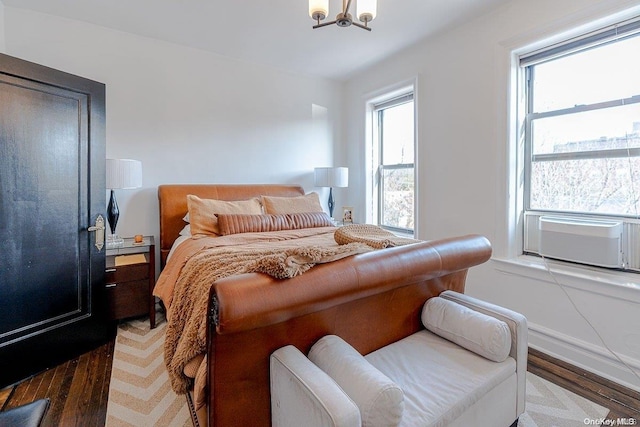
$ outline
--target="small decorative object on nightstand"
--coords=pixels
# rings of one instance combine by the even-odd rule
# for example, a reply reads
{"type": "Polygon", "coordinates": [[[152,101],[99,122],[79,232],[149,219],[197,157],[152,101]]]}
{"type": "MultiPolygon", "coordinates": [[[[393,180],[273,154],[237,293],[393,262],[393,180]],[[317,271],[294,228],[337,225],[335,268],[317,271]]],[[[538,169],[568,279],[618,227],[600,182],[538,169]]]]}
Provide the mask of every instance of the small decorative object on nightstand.
{"type": "Polygon", "coordinates": [[[141,242],[136,242],[136,238],[125,238],[123,245],[117,248],[107,249],[106,256],[105,285],[107,293],[108,311],[110,318],[116,320],[148,314],[151,328],[155,328],[155,299],[152,293],[155,285],[155,245],[153,236],[143,236],[141,242]]]}
{"type": "Polygon", "coordinates": [[[342,221],[343,225],[352,224],[353,224],[353,207],[349,206],[343,206],[343,210],[342,221]]]}

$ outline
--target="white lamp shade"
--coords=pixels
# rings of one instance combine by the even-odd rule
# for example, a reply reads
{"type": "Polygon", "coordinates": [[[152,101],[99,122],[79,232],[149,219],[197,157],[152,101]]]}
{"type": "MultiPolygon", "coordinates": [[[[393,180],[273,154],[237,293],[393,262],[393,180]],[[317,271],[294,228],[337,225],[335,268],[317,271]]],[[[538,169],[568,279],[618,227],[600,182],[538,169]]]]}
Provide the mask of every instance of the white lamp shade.
{"type": "Polygon", "coordinates": [[[314,19],[324,19],[328,14],[328,10],[329,0],[309,0],[309,16],[314,19]]]}
{"type": "Polygon", "coordinates": [[[109,189],[130,189],[142,187],[142,169],[141,162],[137,160],[125,159],[106,159],[106,187],[109,189]]]}
{"type": "Polygon", "coordinates": [[[374,20],[377,14],[377,0],[357,0],[357,15],[359,20],[362,21],[370,22],[374,20]]]}
{"type": "Polygon", "coordinates": [[[348,187],[348,167],[320,167],[314,169],[314,178],[316,187],[348,187]]]}

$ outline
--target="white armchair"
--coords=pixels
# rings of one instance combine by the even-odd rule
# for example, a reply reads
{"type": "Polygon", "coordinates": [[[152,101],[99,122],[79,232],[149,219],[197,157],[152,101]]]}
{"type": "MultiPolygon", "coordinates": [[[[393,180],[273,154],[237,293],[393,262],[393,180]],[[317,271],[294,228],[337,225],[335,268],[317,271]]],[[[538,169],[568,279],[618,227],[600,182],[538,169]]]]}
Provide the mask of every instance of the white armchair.
{"type": "Polygon", "coordinates": [[[311,348],[308,358],[292,346],[281,347],[271,355],[271,373],[272,425],[276,427],[297,426],[339,427],[380,426],[482,426],[493,427],[517,425],[517,419],[524,411],[527,358],[527,321],[521,314],[453,291],[445,291],[438,297],[429,299],[422,311],[422,320],[426,328],[401,340],[363,356],[337,336],[325,336],[311,348]]]}

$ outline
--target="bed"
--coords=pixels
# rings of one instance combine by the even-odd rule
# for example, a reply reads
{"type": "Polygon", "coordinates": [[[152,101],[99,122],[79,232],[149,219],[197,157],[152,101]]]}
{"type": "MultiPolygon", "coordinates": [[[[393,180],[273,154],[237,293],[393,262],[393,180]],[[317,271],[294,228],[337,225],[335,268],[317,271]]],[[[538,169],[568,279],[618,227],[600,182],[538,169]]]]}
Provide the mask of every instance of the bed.
{"type": "MultiPolygon", "coordinates": [[[[270,426],[269,355],[278,348],[290,343],[306,353],[316,340],[327,334],[340,335],[364,355],[411,334],[422,328],[418,313],[426,300],[448,289],[463,292],[468,269],[489,259],[492,247],[483,236],[472,235],[427,242],[403,242],[383,250],[365,250],[360,243],[348,243],[349,250],[329,262],[320,262],[303,273],[287,279],[277,278],[260,270],[217,278],[206,285],[205,310],[191,313],[165,293],[161,298],[171,313],[168,328],[179,318],[196,314],[195,318],[201,318],[200,330],[194,333],[203,335],[206,358],[199,360],[197,371],[191,373],[206,384],[199,398],[198,418],[200,425],[219,426],[270,426]]],[[[198,257],[185,253],[187,246],[181,244],[166,261],[185,224],[184,218],[187,211],[187,196],[226,201],[243,201],[262,196],[278,198],[305,196],[303,187],[291,185],[202,185],[163,185],[158,188],[160,220],[160,251],[162,272],[157,282],[167,282],[170,275],[176,283],[188,283],[185,264],[198,257]]],[[[226,239],[233,241],[246,237],[235,235],[209,239],[206,244],[186,239],[199,256],[226,239]]],[[[317,234],[332,234],[340,229],[331,225],[322,225],[313,230],[303,228],[291,233],[311,234],[313,240],[317,234]]],[[[220,214],[221,225],[225,216],[220,214]]],[[[271,233],[250,233],[246,235],[271,233]]]]}

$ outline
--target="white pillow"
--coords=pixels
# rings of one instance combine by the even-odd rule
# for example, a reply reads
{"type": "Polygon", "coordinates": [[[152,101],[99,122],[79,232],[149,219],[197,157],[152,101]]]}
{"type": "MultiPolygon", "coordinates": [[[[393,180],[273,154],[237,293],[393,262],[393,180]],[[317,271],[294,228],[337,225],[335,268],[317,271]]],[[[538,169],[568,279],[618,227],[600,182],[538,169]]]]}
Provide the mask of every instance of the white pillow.
{"type": "Polygon", "coordinates": [[[511,344],[511,337],[509,329],[506,323],[498,319],[476,311],[455,302],[439,297],[432,297],[425,304],[423,308],[421,318],[426,329],[479,355],[496,362],[503,362],[509,355],[511,344]]]}
{"type": "Polygon", "coordinates": [[[368,362],[360,353],[339,337],[334,335],[327,335],[314,344],[309,353],[308,358],[332,378],[356,404],[359,408],[363,427],[382,427],[397,426],[402,418],[404,407],[404,394],[401,388],[380,371],[368,362]]]}
{"type": "Polygon", "coordinates": [[[186,224],[180,232],[179,235],[182,236],[191,236],[191,226],[190,224],[186,224]]]}

